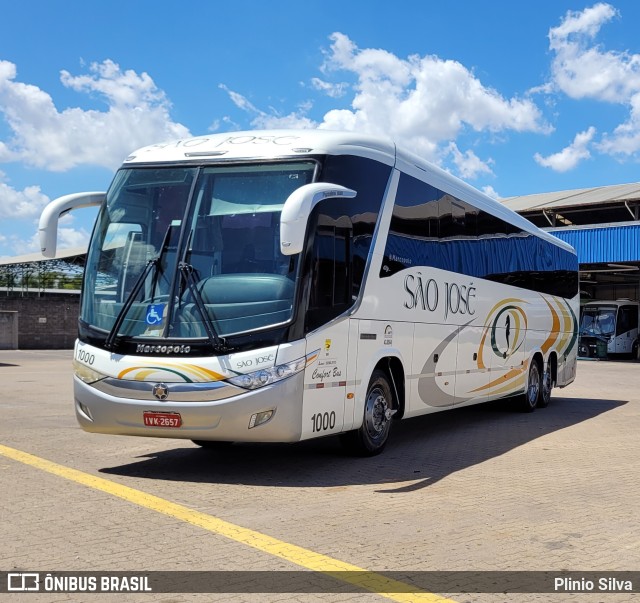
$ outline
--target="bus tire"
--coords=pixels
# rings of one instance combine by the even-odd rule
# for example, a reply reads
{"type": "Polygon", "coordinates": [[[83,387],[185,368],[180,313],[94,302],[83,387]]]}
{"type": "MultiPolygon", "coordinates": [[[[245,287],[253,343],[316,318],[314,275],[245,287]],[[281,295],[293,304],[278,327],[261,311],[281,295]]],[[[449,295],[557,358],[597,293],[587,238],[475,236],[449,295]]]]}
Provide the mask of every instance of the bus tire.
{"type": "Polygon", "coordinates": [[[359,456],[374,456],[382,452],[387,442],[391,426],[392,416],[396,405],[389,382],[387,374],[380,370],[375,370],[371,377],[365,398],[363,422],[359,429],[340,434],[340,441],[344,449],[351,454],[359,456]]]}
{"type": "Polygon", "coordinates": [[[520,409],[524,412],[530,413],[534,411],[537,406],[541,396],[542,382],[542,378],[538,361],[533,358],[530,363],[526,390],[520,398],[520,409]]]}
{"type": "Polygon", "coordinates": [[[541,383],[540,392],[537,404],[537,407],[542,408],[546,408],[549,404],[551,400],[552,391],[553,387],[553,382],[550,363],[547,363],[547,366],[543,373],[541,377],[541,383]]]}

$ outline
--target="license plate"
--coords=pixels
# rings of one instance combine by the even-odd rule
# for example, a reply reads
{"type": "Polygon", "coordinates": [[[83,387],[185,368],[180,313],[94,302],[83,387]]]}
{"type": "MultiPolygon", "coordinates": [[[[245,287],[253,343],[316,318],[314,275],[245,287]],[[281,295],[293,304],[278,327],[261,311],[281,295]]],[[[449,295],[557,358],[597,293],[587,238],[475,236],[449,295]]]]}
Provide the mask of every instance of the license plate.
{"type": "Polygon", "coordinates": [[[182,423],[181,415],[178,413],[169,413],[161,412],[145,411],[143,414],[144,425],[150,427],[177,428],[181,427],[182,423]]]}

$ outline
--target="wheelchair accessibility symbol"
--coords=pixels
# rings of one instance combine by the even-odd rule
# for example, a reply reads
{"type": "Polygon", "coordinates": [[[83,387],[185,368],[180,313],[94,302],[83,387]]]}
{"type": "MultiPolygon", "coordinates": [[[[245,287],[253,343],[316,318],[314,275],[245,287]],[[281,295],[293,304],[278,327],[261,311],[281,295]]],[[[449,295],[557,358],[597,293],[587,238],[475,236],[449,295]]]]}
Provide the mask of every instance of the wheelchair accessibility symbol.
{"type": "Polygon", "coordinates": [[[165,307],[165,304],[150,304],[147,309],[145,320],[147,324],[152,326],[161,324],[163,321],[163,315],[165,307]]]}

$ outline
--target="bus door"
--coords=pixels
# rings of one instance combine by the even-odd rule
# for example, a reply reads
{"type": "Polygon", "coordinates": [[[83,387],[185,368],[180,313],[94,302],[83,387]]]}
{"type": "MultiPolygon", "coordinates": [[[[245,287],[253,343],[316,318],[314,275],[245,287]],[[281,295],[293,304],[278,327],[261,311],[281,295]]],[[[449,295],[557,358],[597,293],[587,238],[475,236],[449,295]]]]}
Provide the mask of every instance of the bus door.
{"type": "Polygon", "coordinates": [[[306,370],[302,433],[303,439],[342,431],[344,423],[351,424],[353,420],[353,407],[345,420],[345,402],[347,394],[347,371],[356,368],[352,358],[348,365],[351,321],[346,317],[340,318],[352,304],[352,271],[351,267],[352,227],[351,221],[345,216],[335,218],[329,215],[330,204],[328,200],[318,205],[310,221],[312,244],[308,257],[307,277],[309,285],[309,294],[305,323],[307,335],[307,354],[318,351],[318,359],[306,370]]]}
{"type": "Polygon", "coordinates": [[[484,327],[463,326],[458,334],[457,355],[457,367],[455,389],[455,404],[462,404],[470,400],[478,401],[488,396],[488,388],[490,373],[491,359],[487,350],[491,350],[490,346],[485,345],[485,351],[479,349],[483,339],[484,327]]]}
{"type": "Polygon", "coordinates": [[[306,370],[305,377],[302,428],[302,439],[341,432],[345,421],[350,425],[353,420],[353,407],[345,419],[345,403],[347,392],[348,373],[355,371],[355,354],[349,355],[349,332],[351,320],[342,320],[337,322],[325,330],[318,331],[307,336],[307,355],[316,352],[317,356],[306,370]]]}
{"type": "Polygon", "coordinates": [[[422,414],[426,408],[441,408],[453,406],[455,399],[458,335],[458,329],[454,325],[427,323],[415,323],[412,368],[411,402],[404,415],[422,414]]]}

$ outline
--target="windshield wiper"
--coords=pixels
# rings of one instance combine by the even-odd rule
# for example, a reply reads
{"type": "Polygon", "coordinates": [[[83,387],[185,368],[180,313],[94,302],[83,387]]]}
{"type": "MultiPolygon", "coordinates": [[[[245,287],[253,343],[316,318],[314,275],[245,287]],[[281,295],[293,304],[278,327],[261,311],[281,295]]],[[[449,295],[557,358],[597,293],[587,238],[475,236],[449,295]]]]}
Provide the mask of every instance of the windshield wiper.
{"type": "Polygon", "coordinates": [[[136,281],[131,291],[125,300],[115,319],[114,323],[107,336],[104,343],[104,347],[109,350],[113,349],[116,337],[123,322],[135,299],[143,285],[147,277],[152,270],[157,270],[160,260],[159,256],[148,261],[144,269],[136,281]]]}
{"type": "Polygon", "coordinates": [[[200,315],[208,337],[213,349],[214,353],[228,353],[234,349],[228,346],[225,339],[218,335],[212,322],[207,310],[201,293],[197,286],[197,282],[195,276],[195,270],[192,265],[185,262],[180,262],[178,266],[180,273],[186,284],[200,315]]]}
{"type": "Polygon", "coordinates": [[[125,299],[122,307],[118,313],[104,343],[105,349],[110,350],[114,348],[115,340],[124,320],[141,288],[150,272],[154,269],[154,278],[151,291],[154,292],[157,285],[158,275],[158,269],[161,259],[169,246],[172,225],[169,225],[166,231],[159,251],[156,257],[148,261],[145,267],[135,283],[132,289],[125,299]]]}

